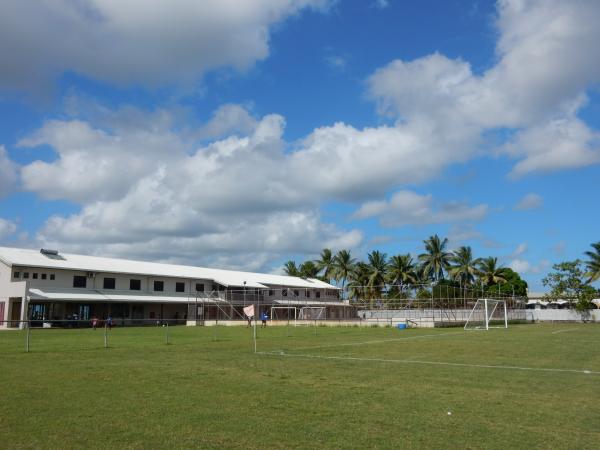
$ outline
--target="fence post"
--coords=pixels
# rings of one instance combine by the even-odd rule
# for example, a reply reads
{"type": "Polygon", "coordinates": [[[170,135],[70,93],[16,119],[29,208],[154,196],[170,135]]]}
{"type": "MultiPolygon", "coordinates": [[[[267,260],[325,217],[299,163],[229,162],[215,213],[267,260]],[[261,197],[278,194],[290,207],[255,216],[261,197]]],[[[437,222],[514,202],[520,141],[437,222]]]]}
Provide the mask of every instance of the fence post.
{"type": "Polygon", "coordinates": [[[169,322],[167,319],[166,328],[166,345],[169,345],[170,341],[169,343],[169,322]]]}
{"type": "Polygon", "coordinates": [[[107,329],[108,329],[106,321],[105,320],[104,327],[104,348],[107,349],[108,347],[108,336],[107,329]]]}
{"type": "Polygon", "coordinates": [[[29,319],[26,323],[27,327],[26,334],[26,352],[27,354],[30,350],[30,323],[29,319]]]}

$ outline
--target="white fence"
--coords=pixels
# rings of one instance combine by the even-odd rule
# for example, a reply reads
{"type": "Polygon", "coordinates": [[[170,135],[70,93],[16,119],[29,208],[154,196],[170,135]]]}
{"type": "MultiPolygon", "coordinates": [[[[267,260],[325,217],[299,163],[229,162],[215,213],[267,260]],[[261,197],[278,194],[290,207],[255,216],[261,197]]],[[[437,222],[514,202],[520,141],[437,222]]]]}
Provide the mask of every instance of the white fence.
{"type": "Polygon", "coordinates": [[[589,310],[582,312],[572,309],[533,309],[531,310],[526,310],[527,320],[530,321],[554,321],[577,322],[600,322],[600,310],[589,310]]]}

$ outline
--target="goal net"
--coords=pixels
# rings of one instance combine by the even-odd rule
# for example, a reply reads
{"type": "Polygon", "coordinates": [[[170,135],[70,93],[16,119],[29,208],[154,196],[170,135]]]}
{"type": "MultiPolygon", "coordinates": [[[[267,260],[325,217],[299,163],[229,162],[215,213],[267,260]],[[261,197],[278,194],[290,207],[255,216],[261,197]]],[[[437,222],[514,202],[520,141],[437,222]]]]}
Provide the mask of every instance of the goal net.
{"type": "Polygon", "coordinates": [[[326,319],[326,307],[301,307],[298,318],[300,320],[322,320],[326,319]]]}
{"type": "Polygon", "coordinates": [[[468,317],[464,327],[465,330],[487,330],[490,328],[507,328],[508,326],[506,302],[504,300],[494,299],[478,299],[475,304],[468,317]]]}
{"type": "Polygon", "coordinates": [[[297,318],[297,308],[295,307],[285,306],[287,307],[271,307],[271,320],[289,321],[292,320],[295,322],[297,318]]]}

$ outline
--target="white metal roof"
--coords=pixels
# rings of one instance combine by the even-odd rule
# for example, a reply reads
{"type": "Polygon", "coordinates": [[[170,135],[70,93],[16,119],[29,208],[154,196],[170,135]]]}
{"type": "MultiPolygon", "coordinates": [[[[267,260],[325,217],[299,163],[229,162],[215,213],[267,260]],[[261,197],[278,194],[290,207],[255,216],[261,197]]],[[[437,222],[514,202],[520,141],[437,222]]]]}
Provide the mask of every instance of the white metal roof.
{"type": "Polygon", "coordinates": [[[349,306],[348,304],[342,301],[328,301],[310,300],[275,300],[273,303],[282,305],[305,306],[309,307],[328,306],[349,306]]]}
{"type": "Polygon", "coordinates": [[[340,289],[320,280],[270,274],[246,272],[181,265],[159,263],[61,253],[59,259],[46,256],[38,250],[0,247],[0,260],[11,266],[15,265],[19,266],[99,272],[131,274],[161,277],[170,277],[200,280],[212,280],[224,286],[231,287],[265,288],[272,286],[330,289],[340,289]]]}
{"type": "MultiPolygon", "coordinates": [[[[141,293],[127,293],[118,291],[98,290],[70,289],[50,289],[46,288],[42,289],[34,288],[30,288],[29,293],[32,300],[51,300],[74,301],[98,301],[103,302],[107,301],[118,302],[138,302],[151,303],[155,302],[162,303],[187,303],[190,301],[194,301],[196,297],[192,297],[185,295],[148,295],[141,293]]],[[[198,299],[204,303],[225,303],[222,299],[207,297],[198,299]]]]}

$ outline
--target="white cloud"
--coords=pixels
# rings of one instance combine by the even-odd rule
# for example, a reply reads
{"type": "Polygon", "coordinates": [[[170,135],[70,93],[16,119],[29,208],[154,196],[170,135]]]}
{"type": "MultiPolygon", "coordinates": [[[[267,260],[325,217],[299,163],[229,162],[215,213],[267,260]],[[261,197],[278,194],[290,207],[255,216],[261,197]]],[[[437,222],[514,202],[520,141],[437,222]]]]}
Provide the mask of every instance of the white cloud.
{"type": "Polygon", "coordinates": [[[541,208],[543,205],[543,199],[540,195],[533,193],[528,193],[515,205],[514,209],[519,210],[531,210],[541,208]]]}
{"type": "Polygon", "coordinates": [[[442,156],[441,165],[457,162],[473,156],[477,150],[478,138],[486,131],[506,128],[519,130],[513,141],[501,149],[506,155],[519,159],[511,174],[517,176],[536,171],[544,171],[583,166],[599,162],[598,134],[574,116],[586,101],[585,90],[600,79],[600,60],[589,56],[596,53],[597,44],[600,40],[600,3],[593,1],[565,2],[559,1],[505,0],[498,3],[498,21],[499,39],[497,45],[498,63],[480,75],[473,73],[469,64],[461,60],[453,60],[437,53],[408,62],[396,60],[376,71],[368,81],[370,95],[377,100],[381,112],[397,118],[407,125],[426,124],[446,151],[442,156]],[[453,144],[462,141],[463,147],[453,144]]]}
{"type": "Polygon", "coordinates": [[[374,5],[376,8],[381,9],[385,9],[389,7],[389,0],[375,0],[374,5]]]}
{"type": "Polygon", "coordinates": [[[8,0],[3,2],[0,11],[0,53],[4,58],[0,81],[0,86],[28,91],[49,85],[53,78],[68,70],[93,78],[124,85],[142,80],[151,86],[173,83],[194,83],[206,71],[217,67],[228,66],[243,69],[269,55],[269,27],[307,8],[325,10],[330,2],[325,0],[207,0],[200,2],[193,0],[150,1],[140,2],[136,0],[90,0],[82,1],[8,0]]]}
{"type": "Polygon", "coordinates": [[[18,180],[18,166],[10,159],[4,146],[0,145],[0,198],[12,192],[15,188],[18,180]]]}
{"type": "Polygon", "coordinates": [[[513,259],[509,264],[509,268],[520,274],[524,274],[529,273],[532,271],[532,267],[531,263],[525,260],[519,259],[513,259]]]}
{"type": "Polygon", "coordinates": [[[520,274],[538,274],[544,272],[549,267],[550,263],[548,260],[544,259],[540,260],[538,264],[533,264],[526,260],[520,258],[516,258],[509,263],[508,267],[520,274]]]}
{"type": "Polygon", "coordinates": [[[252,132],[257,127],[257,122],[255,118],[251,116],[247,109],[238,104],[226,104],[218,108],[214,113],[210,121],[201,128],[198,133],[199,137],[204,139],[211,138],[217,138],[225,136],[232,133],[238,133],[246,135],[252,132]]]}
{"type": "Polygon", "coordinates": [[[342,70],[342,71],[346,68],[347,62],[346,58],[343,57],[338,55],[329,55],[324,58],[324,59],[326,63],[330,66],[335,69],[342,70]]]}
{"type": "Polygon", "coordinates": [[[1,218],[0,219],[0,240],[4,239],[14,234],[17,230],[17,226],[14,222],[1,218]]]}
{"type": "Polygon", "coordinates": [[[527,243],[520,243],[515,249],[512,253],[509,258],[515,259],[521,256],[525,253],[527,252],[528,247],[527,243]]]}
{"type": "Polygon", "coordinates": [[[488,211],[488,206],[483,204],[471,207],[463,203],[453,202],[435,205],[431,195],[420,195],[411,191],[402,190],[393,194],[389,201],[372,201],[364,203],[352,216],[357,219],[363,219],[373,217],[378,217],[382,226],[387,227],[397,227],[405,225],[412,225],[480,220],[485,217],[488,211]]]}
{"type": "Polygon", "coordinates": [[[514,157],[522,157],[523,159],[517,163],[511,172],[512,176],[517,177],[522,176],[530,172],[537,171],[547,172],[561,169],[578,168],[600,162],[600,133],[593,131],[579,119],[572,117],[568,117],[550,121],[538,126],[529,128],[517,134],[505,147],[505,151],[514,157]]]}
{"type": "MultiPolygon", "coordinates": [[[[326,246],[334,248],[353,248],[361,243],[363,236],[357,229],[344,230],[322,221],[319,212],[321,197],[306,187],[305,177],[298,173],[294,156],[285,152],[286,144],[282,139],[284,119],[277,115],[266,116],[256,122],[248,136],[230,136],[190,150],[185,139],[169,131],[174,125],[166,112],[145,114],[137,110],[140,119],[113,128],[99,129],[90,123],[78,121],[51,121],[21,141],[22,146],[51,145],[58,154],[54,162],[34,162],[21,169],[25,188],[48,198],[66,198],[83,203],[81,211],[68,217],[52,216],[38,234],[38,242],[56,245],[66,250],[91,252],[100,247],[105,254],[166,260],[171,255],[178,260],[198,263],[231,265],[235,262],[254,269],[283,254],[296,253],[314,254],[326,246]],[[221,254],[219,261],[214,261],[214,254],[221,254]]],[[[226,129],[231,123],[229,114],[215,114],[210,123],[213,129],[226,129]]],[[[97,121],[106,124],[101,116],[97,121]]]]}

